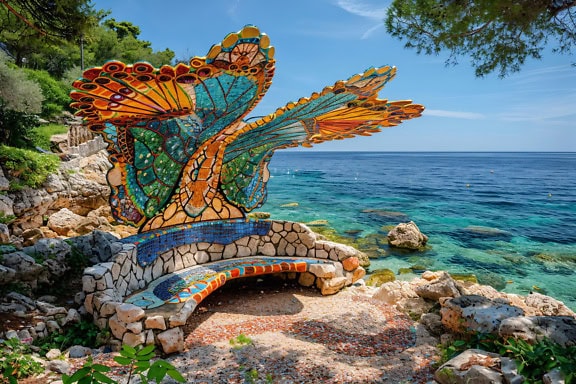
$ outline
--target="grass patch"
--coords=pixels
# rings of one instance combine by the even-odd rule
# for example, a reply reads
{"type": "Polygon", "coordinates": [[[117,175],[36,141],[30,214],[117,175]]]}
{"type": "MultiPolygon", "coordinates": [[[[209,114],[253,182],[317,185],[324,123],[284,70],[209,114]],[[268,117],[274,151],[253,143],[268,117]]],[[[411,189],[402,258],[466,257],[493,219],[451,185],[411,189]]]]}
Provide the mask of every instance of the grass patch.
{"type": "Polygon", "coordinates": [[[10,180],[10,188],[14,190],[20,189],[26,186],[34,188],[41,186],[50,174],[56,172],[61,161],[57,155],[49,154],[42,154],[34,151],[6,146],[0,146],[0,162],[3,166],[10,180]]]}
{"type": "Polygon", "coordinates": [[[45,150],[50,150],[50,138],[54,135],[59,134],[63,134],[68,132],[68,128],[66,126],[58,124],[48,124],[37,127],[33,130],[32,140],[35,146],[41,148],[45,150]]]}

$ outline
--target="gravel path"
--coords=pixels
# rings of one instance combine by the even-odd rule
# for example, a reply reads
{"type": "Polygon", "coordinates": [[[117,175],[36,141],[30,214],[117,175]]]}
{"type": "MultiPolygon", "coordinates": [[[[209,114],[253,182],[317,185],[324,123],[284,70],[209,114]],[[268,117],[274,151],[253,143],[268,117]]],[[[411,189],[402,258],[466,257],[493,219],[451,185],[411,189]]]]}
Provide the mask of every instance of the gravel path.
{"type": "MultiPolygon", "coordinates": [[[[436,339],[430,337],[424,329],[404,314],[371,297],[374,288],[352,287],[332,296],[322,296],[315,288],[304,288],[292,282],[279,281],[270,276],[260,278],[233,280],[212,294],[197,308],[185,327],[186,348],[184,352],[164,357],[178,369],[189,383],[276,383],[280,384],[303,383],[433,383],[433,363],[437,358],[436,339]]],[[[113,367],[111,376],[120,383],[126,383],[126,371],[112,360],[116,353],[96,355],[93,361],[113,367]]],[[[48,377],[25,380],[25,384],[53,382],[48,377]]],[[[74,359],[73,371],[81,367],[86,359],[74,359]]],[[[174,383],[168,379],[165,383],[174,383]]]]}
{"type": "Polygon", "coordinates": [[[331,296],[321,296],[317,290],[304,288],[290,283],[275,282],[271,284],[260,279],[249,283],[240,283],[214,293],[200,306],[187,324],[186,351],[168,358],[191,383],[369,383],[424,383],[432,381],[436,342],[408,317],[392,308],[370,298],[370,293],[361,288],[352,288],[331,296]]]}

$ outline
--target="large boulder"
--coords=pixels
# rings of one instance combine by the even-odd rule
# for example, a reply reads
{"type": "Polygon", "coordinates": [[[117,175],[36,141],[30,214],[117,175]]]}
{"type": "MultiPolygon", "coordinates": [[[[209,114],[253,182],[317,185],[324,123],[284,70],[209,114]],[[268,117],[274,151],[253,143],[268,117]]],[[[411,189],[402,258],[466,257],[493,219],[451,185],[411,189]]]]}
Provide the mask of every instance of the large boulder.
{"type": "Polygon", "coordinates": [[[3,171],[1,167],[0,168],[0,191],[5,191],[9,189],[10,185],[8,180],[5,176],[3,171]]]}
{"type": "Polygon", "coordinates": [[[434,376],[435,380],[441,384],[466,384],[470,383],[479,384],[492,384],[511,383],[512,381],[506,380],[500,372],[501,362],[501,358],[498,354],[487,352],[477,349],[469,349],[445,363],[436,371],[434,376]]]}
{"type": "Polygon", "coordinates": [[[420,285],[415,288],[415,292],[421,297],[425,299],[436,301],[443,297],[457,297],[461,295],[458,287],[454,279],[446,272],[428,273],[428,272],[422,275],[425,280],[427,276],[431,276],[432,278],[429,283],[420,285]]]}
{"type": "Polygon", "coordinates": [[[55,213],[50,216],[48,222],[48,227],[53,231],[60,235],[67,236],[70,231],[77,229],[84,218],[77,214],[66,208],[62,208],[62,209],[55,213]]]}
{"type": "Polygon", "coordinates": [[[441,308],[440,313],[442,317],[442,322],[445,327],[454,333],[474,333],[497,334],[500,324],[504,319],[512,317],[523,316],[525,311],[517,307],[509,305],[505,300],[499,299],[492,300],[481,296],[473,295],[464,295],[454,298],[444,298],[440,300],[441,308]]]}
{"type": "Polygon", "coordinates": [[[6,244],[10,243],[10,235],[8,227],[6,224],[0,223],[0,244],[6,244]]]}
{"type": "Polygon", "coordinates": [[[414,222],[411,221],[407,223],[400,223],[388,233],[387,237],[389,245],[393,247],[415,250],[423,248],[426,244],[428,240],[427,236],[421,233],[418,227],[414,222]]]}
{"type": "Polygon", "coordinates": [[[82,254],[88,257],[91,263],[95,264],[109,261],[111,258],[122,250],[122,243],[119,242],[117,237],[110,233],[97,230],[95,230],[87,235],[70,238],[68,241],[74,248],[82,254]]]}
{"type": "Polygon", "coordinates": [[[527,306],[534,308],[540,313],[544,316],[576,316],[576,314],[565,305],[564,303],[549,296],[543,295],[539,293],[533,292],[526,296],[525,302],[527,306]]]}
{"type": "Polygon", "coordinates": [[[521,338],[531,343],[547,339],[566,347],[572,346],[576,345],[576,318],[568,316],[533,316],[529,317],[514,317],[502,320],[499,329],[500,336],[505,339],[509,337],[521,338]]]}
{"type": "MultiPolygon", "coordinates": [[[[15,274],[13,277],[14,280],[18,280],[24,282],[28,282],[35,286],[39,278],[43,282],[47,282],[47,274],[43,266],[36,263],[32,257],[21,251],[17,251],[1,255],[0,256],[0,264],[9,269],[13,270],[15,274]]],[[[11,275],[10,271],[6,272],[11,275]]]]}

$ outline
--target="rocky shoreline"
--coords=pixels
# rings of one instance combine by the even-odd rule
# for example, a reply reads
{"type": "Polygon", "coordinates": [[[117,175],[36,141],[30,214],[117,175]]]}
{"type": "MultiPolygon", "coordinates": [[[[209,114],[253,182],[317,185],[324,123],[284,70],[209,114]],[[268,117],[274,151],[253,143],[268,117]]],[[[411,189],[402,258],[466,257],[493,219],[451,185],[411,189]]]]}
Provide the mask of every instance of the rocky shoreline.
{"type": "MultiPolygon", "coordinates": [[[[3,294],[0,298],[0,339],[16,338],[26,344],[89,318],[85,309],[78,268],[106,261],[117,252],[115,240],[133,234],[134,229],[113,224],[107,205],[108,188],[104,175],[109,166],[105,154],[101,153],[63,163],[58,175],[50,176],[42,190],[24,189],[20,191],[9,191],[4,175],[0,174],[0,210],[7,216],[16,216],[10,226],[0,223],[0,284],[3,294]],[[44,295],[42,290],[66,280],[75,273],[75,280],[58,295],[44,295]]],[[[501,339],[518,338],[534,343],[546,339],[564,347],[576,346],[576,314],[559,301],[538,293],[523,296],[503,293],[489,286],[459,280],[442,271],[425,271],[419,277],[409,281],[397,280],[385,282],[378,287],[357,284],[348,290],[368,297],[408,315],[418,329],[425,329],[428,346],[438,352],[437,345],[449,346],[455,341],[479,334],[501,339]]],[[[516,364],[507,357],[470,348],[438,368],[434,378],[439,383],[488,382],[501,383],[521,383],[523,379],[516,369],[516,364]]],[[[44,382],[59,382],[59,374],[72,372],[87,354],[106,356],[107,347],[96,350],[74,345],[66,351],[51,350],[46,359],[35,357],[46,369],[44,382]]],[[[391,246],[420,249],[426,245],[427,237],[420,233],[415,223],[402,223],[389,233],[391,246]]],[[[562,383],[562,376],[557,369],[544,375],[545,383],[562,383]]]]}
{"type": "MultiPolygon", "coordinates": [[[[438,361],[440,353],[438,345],[445,345],[474,334],[493,335],[498,338],[514,337],[534,342],[545,338],[565,347],[576,345],[576,314],[559,301],[538,293],[522,296],[499,292],[491,287],[454,280],[448,273],[426,271],[421,277],[408,281],[397,281],[386,283],[378,287],[366,286],[362,281],[333,296],[346,300],[346,306],[353,310],[355,305],[350,297],[360,295],[380,303],[385,307],[392,308],[408,315],[414,323],[413,328],[418,330],[420,340],[417,345],[424,345],[436,355],[431,362],[438,361]]],[[[11,311],[12,316],[29,320],[16,323],[14,329],[6,330],[8,323],[4,321],[4,330],[0,335],[4,339],[15,337],[24,343],[30,343],[34,338],[43,336],[48,331],[58,331],[70,323],[79,322],[84,311],[77,303],[64,305],[50,304],[51,297],[32,298],[13,292],[3,297],[2,312],[11,311]]],[[[516,365],[500,355],[470,348],[436,369],[434,379],[440,383],[490,382],[495,383],[522,383],[522,378],[517,372],[516,365]]],[[[105,347],[96,350],[74,345],[65,351],[51,350],[44,359],[37,358],[47,370],[41,377],[47,382],[60,383],[60,373],[70,373],[81,366],[87,355],[109,362],[114,354],[105,347]]],[[[317,314],[321,307],[317,304],[298,310],[306,319],[331,317],[328,313],[317,314]]],[[[557,370],[547,374],[544,383],[562,383],[562,377],[557,370]]],[[[246,295],[262,296],[261,292],[254,292],[257,282],[247,282],[246,295]]],[[[177,354],[170,358],[178,369],[185,369],[182,359],[177,354]]],[[[270,313],[262,313],[262,317],[255,316],[256,323],[268,324],[270,313]]],[[[199,308],[199,314],[209,311],[210,303],[199,308]]],[[[284,309],[291,306],[291,302],[278,303],[279,307],[284,309]]],[[[194,346],[189,345],[183,356],[193,353],[194,346]]],[[[331,296],[319,296],[318,300],[332,301],[331,296]]],[[[255,306],[264,305],[262,301],[257,301],[255,306]]],[[[403,350],[407,346],[395,346],[403,350]]],[[[250,313],[248,306],[244,313],[250,313]]],[[[272,326],[267,331],[275,330],[272,326]]],[[[361,332],[356,337],[363,337],[361,332]]],[[[238,314],[243,313],[240,307],[238,314]]]]}

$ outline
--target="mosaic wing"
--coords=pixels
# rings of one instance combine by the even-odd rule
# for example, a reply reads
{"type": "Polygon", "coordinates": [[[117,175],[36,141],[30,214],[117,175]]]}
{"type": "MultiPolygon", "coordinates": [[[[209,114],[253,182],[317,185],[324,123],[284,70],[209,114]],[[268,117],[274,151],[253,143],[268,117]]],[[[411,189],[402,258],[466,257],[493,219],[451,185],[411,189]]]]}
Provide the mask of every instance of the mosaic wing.
{"type": "Polygon", "coordinates": [[[222,188],[227,198],[249,211],[261,205],[266,197],[265,189],[268,178],[267,165],[274,151],[279,149],[301,145],[307,147],[326,141],[350,138],[357,135],[368,136],[386,127],[398,125],[404,120],[420,116],[424,108],[409,101],[392,101],[377,99],[378,93],[395,74],[395,67],[387,67],[373,68],[326,88],[321,92],[287,105],[272,114],[245,126],[242,133],[227,148],[222,173],[222,188]]]}
{"type": "MultiPolygon", "coordinates": [[[[219,44],[212,47],[206,57],[193,57],[188,65],[164,66],[158,69],[145,62],[128,65],[118,61],[111,61],[102,66],[85,71],[82,78],[72,85],[78,90],[71,93],[73,107],[78,109],[77,116],[83,117],[91,130],[101,134],[107,142],[113,168],[108,172],[108,180],[112,190],[110,199],[113,213],[118,220],[139,226],[162,210],[178,188],[186,165],[198,157],[207,164],[213,164],[205,147],[217,140],[226,140],[220,136],[237,125],[258,102],[270,86],[274,70],[273,50],[266,35],[253,26],[246,26],[239,32],[230,34],[219,44]]],[[[205,182],[212,185],[218,177],[211,176],[205,182]]]]}

